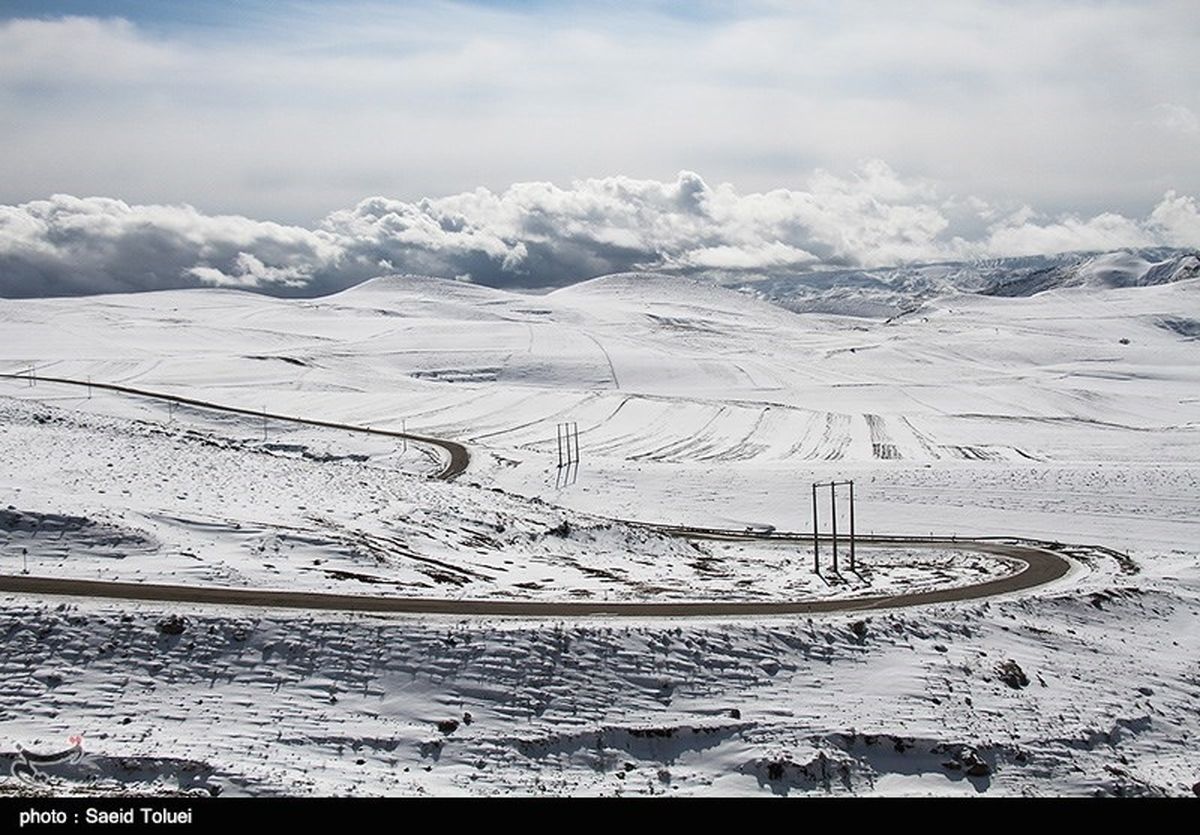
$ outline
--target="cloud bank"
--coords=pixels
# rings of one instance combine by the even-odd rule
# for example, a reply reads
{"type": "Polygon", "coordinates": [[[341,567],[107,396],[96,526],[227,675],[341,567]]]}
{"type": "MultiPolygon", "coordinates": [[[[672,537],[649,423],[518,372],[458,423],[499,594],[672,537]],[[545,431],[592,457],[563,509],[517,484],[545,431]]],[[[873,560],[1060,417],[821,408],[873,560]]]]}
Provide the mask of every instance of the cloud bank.
{"type": "Polygon", "coordinates": [[[1200,211],[1194,198],[1169,191],[1144,218],[1108,212],[1089,217],[1040,215],[1026,205],[1005,211],[977,198],[941,197],[932,183],[902,178],[881,161],[868,161],[847,177],[819,171],[805,189],[742,194],[727,184],[710,186],[698,174],[684,171],[670,182],[614,177],[578,181],[565,188],[546,183],[518,183],[499,193],[486,189],[410,202],[375,196],[327,216],[313,229],[232,215],[210,216],[188,206],[132,205],[111,198],[58,196],[0,208],[0,295],[12,297],[53,296],[208,286],[238,287],[279,295],[316,295],[332,292],[384,273],[411,273],[450,277],[501,287],[546,288],[623,270],[716,271],[771,275],[831,267],[874,267],[906,263],[1154,246],[1200,247],[1200,211]]]}
{"type": "MultiPolygon", "coordinates": [[[[545,178],[561,184],[616,173],[667,181],[682,167],[748,194],[782,187],[803,190],[812,169],[847,172],[864,159],[885,159],[897,169],[994,202],[1017,198],[1054,213],[1141,212],[1169,188],[1200,195],[1200,85],[1195,84],[1200,23],[1195,0],[976,0],[690,3],[632,0],[623,3],[324,0],[187,3],[0,3],[0,204],[19,204],[55,193],[118,196],[136,204],[191,204],[208,214],[234,213],[310,226],[371,193],[416,199],[545,178]],[[116,10],[126,16],[54,16],[62,7],[116,10]]],[[[702,257],[720,261],[735,256],[719,247],[702,257]]],[[[791,254],[767,249],[759,257],[781,259],[791,254]]]]}

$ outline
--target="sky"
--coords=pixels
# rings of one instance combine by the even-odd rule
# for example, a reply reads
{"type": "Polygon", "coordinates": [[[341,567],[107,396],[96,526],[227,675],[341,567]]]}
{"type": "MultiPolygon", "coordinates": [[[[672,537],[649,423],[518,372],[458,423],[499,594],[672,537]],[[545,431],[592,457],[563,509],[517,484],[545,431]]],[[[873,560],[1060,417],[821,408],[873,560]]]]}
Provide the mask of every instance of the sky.
{"type": "Polygon", "coordinates": [[[1200,19],[1193,0],[985,2],[588,2],[405,2],[212,0],[201,3],[0,0],[0,295],[31,295],[214,284],[263,288],[335,289],[384,270],[447,274],[500,285],[548,286],[633,267],[778,270],[1150,245],[1200,246],[1196,198],[1200,193],[1200,19]]]}

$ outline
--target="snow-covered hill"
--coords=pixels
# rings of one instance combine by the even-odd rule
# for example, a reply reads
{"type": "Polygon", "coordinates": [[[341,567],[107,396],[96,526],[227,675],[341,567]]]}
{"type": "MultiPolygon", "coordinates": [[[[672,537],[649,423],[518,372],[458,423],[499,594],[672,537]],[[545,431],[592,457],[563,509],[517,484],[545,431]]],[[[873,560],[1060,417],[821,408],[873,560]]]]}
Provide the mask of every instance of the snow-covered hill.
{"type": "MultiPolygon", "coordinates": [[[[35,751],[82,732],[88,757],[65,781],[98,777],[113,790],[188,787],[228,792],[415,793],[1187,793],[1200,776],[1194,756],[1200,529],[1200,279],[1191,260],[1142,253],[1052,264],[1031,260],[1020,292],[996,293],[995,277],[1013,265],[925,268],[828,290],[883,306],[800,313],[752,292],[685,277],[623,273],[536,296],[408,275],[381,278],[326,298],[287,301],[223,289],[0,303],[0,371],[44,378],[0,380],[0,555],[5,571],[157,582],[501,598],[728,598],[855,593],[808,573],[807,549],[679,541],[611,520],[610,516],[691,525],[809,527],[811,482],[854,478],[859,531],[1021,536],[1082,545],[1072,575],[1048,588],[1014,597],[868,616],[614,623],[284,614],[245,609],[3,597],[0,716],[10,738],[35,751]],[[333,430],[284,425],[50,383],[47,375],[119,383],[257,410],[451,438],[469,446],[472,465],[453,485],[427,481],[435,452],[333,430]],[[578,424],[581,465],[566,479],[556,468],[556,424],[578,424]]],[[[1000,569],[949,554],[865,554],[865,584],[949,583],[1000,569]]]]}
{"type": "Polygon", "coordinates": [[[1190,250],[1159,248],[1096,253],[1068,253],[1056,255],[1003,258],[978,261],[925,264],[870,270],[851,269],[792,274],[748,280],[733,274],[712,276],[719,282],[751,292],[798,311],[829,312],[884,318],[900,314],[929,299],[960,292],[1016,297],[1032,295],[1049,290],[1075,286],[1108,287],[1144,286],[1184,280],[1200,275],[1200,253],[1190,250]]]}

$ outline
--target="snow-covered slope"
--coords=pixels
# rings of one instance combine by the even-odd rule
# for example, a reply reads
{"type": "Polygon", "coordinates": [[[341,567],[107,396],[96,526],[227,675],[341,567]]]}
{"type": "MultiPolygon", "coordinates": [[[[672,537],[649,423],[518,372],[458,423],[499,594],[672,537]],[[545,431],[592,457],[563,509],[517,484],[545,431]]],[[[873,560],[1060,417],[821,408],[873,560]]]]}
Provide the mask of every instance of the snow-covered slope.
{"type": "Polygon", "coordinates": [[[918,303],[945,295],[962,292],[1006,296],[1027,296],[1053,289],[1076,286],[1109,287],[1142,286],[1172,282],[1200,276],[1200,253],[1190,250],[1159,248],[1096,253],[1070,253],[1048,256],[1027,256],[974,261],[908,265],[892,268],[831,270],[746,279],[736,274],[713,274],[712,279],[756,294],[797,311],[829,312],[885,319],[909,311],[918,303]]]}
{"type": "MultiPolygon", "coordinates": [[[[811,482],[854,478],[860,532],[1015,535],[1083,545],[1070,578],[1034,594],[883,615],[695,622],[575,623],[286,614],[206,607],[3,598],[0,718],[9,737],[36,751],[83,732],[87,757],[64,780],[99,776],[111,788],[197,787],[227,792],[436,793],[1187,793],[1200,774],[1194,757],[1200,525],[1200,279],[1141,254],[1078,265],[1031,294],[980,294],[991,279],[918,273],[897,317],[797,313],[750,293],[680,277],[615,275],[538,296],[415,277],[384,277],[331,297],[293,302],[218,289],[62,300],[0,301],[0,373],[34,369],[43,380],[0,380],[0,557],[6,570],[136,580],[475,597],[678,599],[854,593],[807,573],[809,551],[675,540],[608,520],[610,516],[695,525],[809,527],[811,482]],[[47,375],[120,383],[252,409],[458,439],[471,448],[471,468],[453,485],[427,481],[433,453],[342,432],[269,423],[46,383],[47,375]],[[581,464],[566,477],[557,470],[556,423],[578,424],[581,464]]],[[[876,586],[950,582],[998,569],[943,553],[919,561],[891,552],[866,563],[876,586]]]]}

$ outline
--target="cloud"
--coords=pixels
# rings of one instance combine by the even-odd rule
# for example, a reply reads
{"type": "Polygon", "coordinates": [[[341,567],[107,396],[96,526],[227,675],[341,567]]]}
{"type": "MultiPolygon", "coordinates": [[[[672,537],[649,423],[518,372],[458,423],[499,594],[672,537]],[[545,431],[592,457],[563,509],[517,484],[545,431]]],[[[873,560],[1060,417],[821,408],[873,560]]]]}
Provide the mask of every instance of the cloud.
{"type": "Polygon", "coordinates": [[[112,198],[59,196],[0,208],[0,295],[12,297],[65,295],[207,286],[236,287],[279,295],[317,295],[342,289],[377,275],[398,272],[462,278],[491,286],[537,288],[561,286],[598,275],[631,270],[714,271],[770,275],[832,266],[875,267],[903,263],[1153,246],[1200,247],[1200,216],[1195,199],[1169,190],[1145,218],[1109,211],[1090,216],[1045,215],[1026,205],[1006,213],[975,197],[942,197],[935,183],[901,176],[880,160],[868,160],[847,175],[816,171],[805,188],[743,194],[727,183],[711,186],[698,174],[685,171],[669,182],[618,176],[580,180],[563,187],[544,182],[518,183],[498,192],[483,189],[411,202],[375,196],[328,215],[314,228],[260,221],[237,215],[207,215],[188,205],[132,205],[112,198]]]}
{"type": "MultiPolygon", "coordinates": [[[[241,214],[308,226],[372,193],[416,203],[421,196],[463,193],[483,184],[498,194],[510,183],[543,180],[565,183],[622,172],[644,180],[669,181],[681,167],[701,171],[711,183],[731,183],[741,195],[778,188],[821,190],[805,178],[814,167],[844,173],[862,159],[881,159],[952,194],[973,194],[995,206],[1023,200],[1055,213],[1136,212],[1168,188],[1200,194],[1200,163],[1193,147],[1200,92],[1192,77],[1200,23],[1193,0],[1126,0],[993,3],[933,0],[916,5],[867,0],[826,3],[665,4],[654,0],[624,3],[305,2],[230,4],[119,3],[130,19],[79,17],[28,19],[0,12],[0,203],[15,204],[57,193],[111,195],[141,205],[190,203],[207,214],[241,214]]],[[[885,176],[871,195],[886,205],[899,202],[885,176]]]]}
{"type": "Polygon", "coordinates": [[[1155,123],[1166,130],[1193,137],[1200,135],[1200,116],[1184,105],[1169,103],[1159,104],[1154,109],[1155,123]]]}
{"type": "MultiPolygon", "coordinates": [[[[207,216],[188,206],[130,205],[118,200],[55,195],[51,199],[0,207],[0,296],[49,296],[180,288],[208,285],[233,285],[274,292],[319,290],[322,278],[336,276],[336,283],[352,280],[355,265],[344,261],[342,243],[326,233],[235,216],[207,216]]],[[[379,271],[371,265],[358,265],[360,280],[379,271]]]]}

